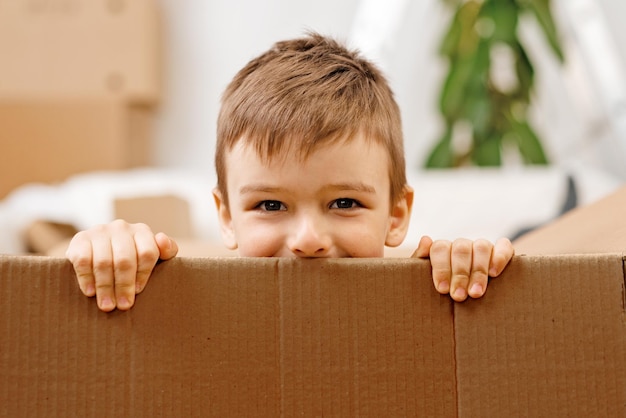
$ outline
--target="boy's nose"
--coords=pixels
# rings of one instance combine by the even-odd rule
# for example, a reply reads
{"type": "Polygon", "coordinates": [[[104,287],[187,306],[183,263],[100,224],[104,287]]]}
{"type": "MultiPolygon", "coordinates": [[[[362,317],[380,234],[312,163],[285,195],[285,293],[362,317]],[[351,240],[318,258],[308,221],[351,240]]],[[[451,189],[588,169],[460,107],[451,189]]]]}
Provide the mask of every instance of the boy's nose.
{"type": "Polygon", "coordinates": [[[303,257],[323,257],[328,254],[330,247],[330,238],[328,234],[324,232],[324,228],[319,219],[315,219],[312,217],[301,217],[298,221],[288,244],[289,248],[296,256],[303,257]]]}

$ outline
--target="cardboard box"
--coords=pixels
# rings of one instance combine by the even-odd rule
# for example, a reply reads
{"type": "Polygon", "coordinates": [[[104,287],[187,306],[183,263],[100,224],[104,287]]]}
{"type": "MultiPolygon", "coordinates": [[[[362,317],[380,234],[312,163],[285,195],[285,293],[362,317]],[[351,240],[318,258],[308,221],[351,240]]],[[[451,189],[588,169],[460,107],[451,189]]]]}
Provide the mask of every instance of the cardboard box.
{"type": "Polygon", "coordinates": [[[98,99],[94,98],[58,100],[54,99],[33,101],[25,100],[0,101],[0,183],[0,200],[16,187],[29,182],[53,183],[64,180],[71,175],[87,171],[124,169],[147,164],[150,155],[148,146],[151,133],[151,123],[150,110],[140,106],[131,106],[119,100],[104,97],[98,99]]]}
{"type": "Polygon", "coordinates": [[[153,104],[159,99],[161,88],[161,27],[158,6],[154,0],[99,0],[12,0],[0,2],[0,56],[2,60],[0,67],[0,99],[53,97],[104,96],[116,97],[134,103],[153,104]]]}
{"type": "Polygon", "coordinates": [[[626,186],[623,186],[613,193],[594,203],[576,208],[544,226],[523,235],[514,242],[517,254],[566,254],[589,253],[601,253],[615,251],[626,252],[626,224],[623,220],[626,207],[626,186]]]}
{"type": "Polygon", "coordinates": [[[194,237],[189,202],[181,197],[172,195],[157,195],[153,196],[143,196],[124,198],[116,198],[113,203],[115,216],[116,219],[123,219],[130,223],[137,223],[139,222],[147,224],[155,233],[161,231],[166,233],[172,237],[178,237],[190,239],[194,237]]]}
{"type": "Polygon", "coordinates": [[[519,416],[626,416],[626,317],[624,303],[624,260],[622,254],[590,254],[578,256],[516,256],[501,277],[492,281],[484,298],[457,304],[433,291],[428,261],[417,259],[340,259],[322,260],[223,258],[179,258],[158,264],[149,284],[131,311],[106,314],[98,311],[94,300],[80,295],[70,263],[59,258],[0,256],[0,416],[19,416],[397,416],[486,417],[519,416]]]}

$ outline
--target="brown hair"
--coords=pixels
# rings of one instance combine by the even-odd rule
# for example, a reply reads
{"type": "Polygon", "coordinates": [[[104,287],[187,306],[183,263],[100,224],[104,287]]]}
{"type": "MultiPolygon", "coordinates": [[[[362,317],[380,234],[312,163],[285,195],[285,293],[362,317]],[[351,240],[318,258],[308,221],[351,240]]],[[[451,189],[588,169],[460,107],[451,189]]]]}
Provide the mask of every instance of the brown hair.
{"type": "Polygon", "coordinates": [[[303,160],[318,146],[336,141],[348,140],[361,132],[370,140],[380,143],[388,150],[392,204],[401,196],[406,180],[400,112],[386,80],[378,68],[360,56],[358,52],[348,50],[336,41],[315,33],[309,33],[306,37],[276,43],[270,50],[249,62],[234,78],[224,92],[217,127],[217,142],[215,160],[219,189],[226,205],[227,201],[225,155],[241,138],[256,149],[260,158],[267,159],[295,154],[303,160]]]}

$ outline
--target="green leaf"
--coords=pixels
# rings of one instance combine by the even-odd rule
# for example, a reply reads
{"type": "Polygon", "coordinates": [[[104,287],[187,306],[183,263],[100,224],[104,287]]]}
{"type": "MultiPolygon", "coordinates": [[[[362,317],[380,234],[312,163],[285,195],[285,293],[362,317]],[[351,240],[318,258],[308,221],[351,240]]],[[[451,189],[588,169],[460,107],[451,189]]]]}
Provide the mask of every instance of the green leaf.
{"type": "Polygon", "coordinates": [[[479,42],[477,46],[475,53],[466,57],[460,57],[451,66],[441,92],[440,101],[440,112],[448,122],[459,119],[468,118],[472,118],[472,108],[474,104],[471,99],[478,97],[482,99],[486,97],[487,85],[490,63],[488,46],[486,42],[479,42]]]}
{"type": "Polygon", "coordinates": [[[439,49],[439,54],[450,58],[454,58],[457,53],[461,35],[460,14],[460,8],[453,14],[452,21],[447,31],[442,39],[439,49]]]}
{"type": "Polygon", "coordinates": [[[478,135],[486,135],[490,129],[492,120],[492,104],[485,89],[480,95],[476,94],[465,98],[465,108],[464,113],[473,126],[473,131],[478,135]]]}
{"type": "Polygon", "coordinates": [[[494,24],[494,30],[492,36],[490,37],[492,42],[503,42],[507,43],[516,42],[517,38],[518,7],[514,0],[485,0],[482,7],[479,15],[481,19],[488,19],[494,24]]]}
{"type": "Polygon", "coordinates": [[[519,82],[518,92],[522,99],[526,102],[530,102],[530,93],[534,84],[534,68],[524,48],[520,43],[511,46],[516,59],[516,72],[519,82]]]}
{"type": "Polygon", "coordinates": [[[481,40],[478,44],[471,65],[470,73],[468,79],[468,84],[466,94],[473,95],[485,96],[488,89],[488,83],[491,64],[490,51],[491,44],[485,40],[481,40]]]}
{"type": "Polygon", "coordinates": [[[545,36],[554,53],[560,62],[564,62],[564,56],[560,46],[560,42],[555,22],[552,15],[550,7],[550,0],[530,0],[528,3],[535,16],[543,30],[545,36]]]}
{"type": "Polygon", "coordinates": [[[440,54],[448,57],[453,60],[460,56],[466,56],[473,53],[478,36],[474,28],[480,5],[474,0],[465,2],[461,2],[457,7],[453,15],[451,24],[442,41],[440,48],[440,54]]]}
{"type": "Polygon", "coordinates": [[[494,136],[490,137],[475,141],[476,145],[471,155],[472,161],[479,166],[501,166],[501,142],[498,137],[494,136]]]}
{"type": "Polygon", "coordinates": [[[511,125],[513,132],[513,136],[517,143],[520,152],[526,164],[535,164],[544,165],[549,163],[539,139],[534,131],[526,121],[520,122],[513,120],[511,125]]]}
{"type": "Polygon", "coordinates": [[[454,166],[454,154],[451,145],[451,129],[448,128],[446,132],[439,140],[430,153],[425,164],[425,168],[450,168],[454,166]]]}
{"type": "Polygon", "coordinates": [[[440,111],[447,121],[458,118],[461,114],[463,100],[467,92],[469,81],[472,75],[472,71],[474,67],[473,62],[476,56],[471,56],[465,59],[458,59],[450,68],[442,89],[440,99],[440,111]]]}

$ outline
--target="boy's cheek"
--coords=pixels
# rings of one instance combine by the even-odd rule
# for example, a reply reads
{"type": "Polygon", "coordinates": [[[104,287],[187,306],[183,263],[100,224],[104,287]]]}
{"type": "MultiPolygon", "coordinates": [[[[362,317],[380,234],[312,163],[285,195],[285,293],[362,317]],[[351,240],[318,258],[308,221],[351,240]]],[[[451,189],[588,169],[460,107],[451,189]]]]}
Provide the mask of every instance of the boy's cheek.
{"type": "Polygon", "coordinates": [[[237,232],[238,244],[238,251],[240,256],[245,257],[269,257],[276,256],[281,247],[279,239],[277,239],[278,235],[275,231],[260,229],[255,230],[243,230],[237,232]]]}
{"type": "Polygon", "coordinates": [[[377,258],[384,257],[385,247],[385,238],[384,234],[377,234],[376,231],[364,226],[360,228],[356,228],[344,231],[336,237],[335,241],[337,245],[343,249],[347,256],[362,258],[377,258]]]}

